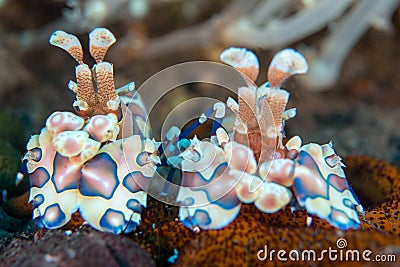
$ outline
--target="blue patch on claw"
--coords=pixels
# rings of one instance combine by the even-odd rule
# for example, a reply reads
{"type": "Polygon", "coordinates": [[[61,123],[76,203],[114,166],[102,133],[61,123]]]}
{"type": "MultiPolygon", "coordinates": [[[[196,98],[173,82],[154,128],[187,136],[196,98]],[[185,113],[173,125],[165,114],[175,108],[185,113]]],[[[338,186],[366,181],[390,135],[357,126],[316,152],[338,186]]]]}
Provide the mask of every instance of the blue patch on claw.
{"type": "Polygon", "coordinates": [[[211,219],[207,211],[206,211],[199,209],[197,211],[196,209],[194,216],[189,216],[187,217],[182,221],[185,226],[189,228],[196,227],[194,226],[199,226],[200,228],[204,228],[209,225],[211,224],[211,219]]]}
{"type": "Polygon", "coordinates": [[[102,229],[108,232],[119,234],[125,230],[126,230],[127,222],[124,217],[124,215],[122,212],[112,209],[107,209],[100,221],[100,225],[102,229]]]}
{"type": "Polygon", "coordinates": [[[129,221],[126,226],[124,230],[123,228],[123,233],[125,233],[126,234],[131,232],[135,230],[138,225],[136,222],[130,221],[129,221]]]}
{"type": "Polygon", "coordinates": [[[344,216],[348,217],[345,213],[341,211],[334,208],[332,208],[332,212],[330,213],[326,219],[328,220],[330,224],[337,228],[344,230],[348,230],[351,228],[356,229],[358,228],[360,223],[353,220],[354,219],[348,218],[348,222],[342,222],[334,217],[334,213],[340,213],[344,216]]]}
{"type": "Polygon", "coordinates": [[[36,224],[39,228],[43,228],[48,226],[44,225],[42,216],[38,216],[40,217],[36,217],[34,220],[35,226],[36,224]]]}
{"type": "Polygon", "coordinates": [[[126,207],[137,213],[141,213],[142,211],[142,206],[139,201],[138,201],[135,199],[131,199],[127,202],[126,206],[128,206],[126,207]]]}
{"type": "Polygon", "coordinates": [[[117,165],[110,155],[106,153],[100,153],[87,163],[82,169],[82,175],[80,180],[79,189],[81,194],[85,196],[89,196],[94,197],[98,196],[106,199],[110,199],[112,198],[119,183],[117,172],[117,165]]]}
{"type": "Polygon", "coordinates": [[[130,192],[135,193],[139,191],[141,191],[148,188],[148,184],[150,180],[150,178],[149,177],[145,177],[140,171],[133,171],[125,176],[122,183],[124,187],[130,191],[130,192]]]}
{"type": "Polygon", "coordinates": [[[34,197],[32,203],[33,201],[33,208],[36,208],[42,204],[43,204],[44,200],[44,196],[43,194],[39,194],[34,197]]]}
{"type": "Polygon", "coordinates": [[[43,167],[38,167],[34,172],[29,175],[31,188],[32,187],[36,187],[40,188],[49,181],[50,177],[50,176],[47,170],[43,167]]]}
{"type": "Polygon", "coordinates": [[[45,227],[51,229],[55,229],[60,227],[66,223],[66,216],[64,212],[61,209],[59,204],[52,204],[47,207],[44,213],[41,217],[42,223],[45,227]]]}
{"type": "Polygon", "coordinates": [[[54,185],[57,192],[58,193],[68,190],[73,190],[78,188],[78,181],[80,177],[81,172],[81,168],[79,166],[75,165],[70,162],[68,157],[61,156],[59,153],[56,153],[54,160],[53,169],[52,181],[54,185]]]}

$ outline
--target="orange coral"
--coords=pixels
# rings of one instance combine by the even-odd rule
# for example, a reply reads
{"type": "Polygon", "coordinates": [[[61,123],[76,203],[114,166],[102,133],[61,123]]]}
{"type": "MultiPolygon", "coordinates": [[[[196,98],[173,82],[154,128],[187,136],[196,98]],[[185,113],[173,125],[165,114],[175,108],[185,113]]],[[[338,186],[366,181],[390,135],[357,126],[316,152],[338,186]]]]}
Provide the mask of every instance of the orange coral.
{"type": "MultiPolygon", "coordinates": [[[[289,207],[273,214],[264,214],[251,205],[243,205],[237,219],[221,230],[212,230],[196,232],[186,228],[180,223],[168,220],[176,217],[176,210],[159,202],[152,201],[141,227],[143,231],[135,235],[135,239],[147,250],[152,254],[159,263],[164,263],[175,248],[180,252],[175,266],[255,266],[267,264],[269,262],[257,260],[257,253],[267,245],[270,249],[299,250],[312,249],[319,252],[330,247],[337,250],[336,241],[340,238],[344,238],[347,242],[347,249],[370,250],[375,254],[381,253],[395,254],[400,246],[399,207],[398,197],[400,193],[400,170],[384,162],[365,157],[352,156],[344,160],[348,166],[347,171],[350,182],[357,186],[357,181],[361,181],[363,187],[378,188],[387,199],[376,206],[367,205],[366,215],[361,218],[362,226],[360,230],[341,231],[332,227],[325,221],[314,216],[310,227],[306,227],[307,217],[306,211],[300,211],[292,212],[289,207]],[[364,180],[368,178],[368,184],[364,180]]],[[[341,264],[364,266],[366,262],[341,262],[341,264]]],[[[280,262],[275,258],[274,265],[289,265],[295,262],[280,262]]],[[[326,258],[322,265],[335,265],[326,258]]],[[[357,193],[360,188],[356,186],[357,193]]],[[[309,262],[315,264],[320,262],[309,262]]]]}
{"type": "Polygon", "coordinates": [[[362,229],[376,230],[400,235],[400,220],[399,216],[400,206],[399,200],[400,192],[400,169],[385,162],[367,157],[362,157],[352,156],[347,158],[346,163],[348,166],[348,176],[357,188],[357,191],[362,201],[368,208],[364,217],[361,218],[362,222],[362,229]],[[379,202],[379,205],[372,205],[379,202]]]}
{"type": "MultiPolygon", "coordinates": [[[[215,231],[203,231],[197,234],[179,223],[171,222],[147,232],[138,238],[147,250],[160,259],[166,260],[162,256],[176,248],[180,251],[176,266],[257,266],[267,263],[257,260],[257,252],[266,245],[271,249],[283,249],[287,251],[294,249],[298,250],[313,249],[318,252],[329,247],[336,249],[336,242],[338,238],[345,238],[348,243],[347,249],[357,249],[361,250],[368,249],[376,253],[382,253],[389,247],[400,246],[400,240],[398,236],[372,231],[362,230],[345,232],[335,229],[329,229],[323,228],[330,225],[321,223],[318,218],[311,227],[305,227],[305,213],[297,212],[289,217],[289,210],[271,215],[262,213],[250,205],[244,205],[237,219],[223,229],[215,231]],[[276,225],[282,221],[284,225],[276,225]]],[[[274,262],[279,264],[284,262],[274,262]]],[[[328,266],[330,262],[325,262],[328,266]]]]}

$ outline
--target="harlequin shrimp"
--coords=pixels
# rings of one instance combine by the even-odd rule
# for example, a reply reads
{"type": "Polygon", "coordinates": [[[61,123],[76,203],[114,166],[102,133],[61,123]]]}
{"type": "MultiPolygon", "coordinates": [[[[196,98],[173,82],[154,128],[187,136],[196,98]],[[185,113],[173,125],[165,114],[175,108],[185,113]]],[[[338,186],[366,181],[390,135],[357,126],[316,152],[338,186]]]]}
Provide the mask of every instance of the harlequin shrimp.
{"type": "Polygon", "coordinates": [[[32,136],[27,145],[27,152],[23,158],[30,180],[31,187],[29,201],[33,203],[33,218],[38,225],[50,229],[58,228],[66,224],[77,210],[85,221],[98,230],[115,233],[130,232],[140,223],[142,207],[146,207],[146,192],[149,182],[155,171],[158,160],[156,143],[150,139],[151,135],[146,116],[147,112],[140,97],[134,90],[134,82],[115,90],[112,64],[103,60],[108,49],[117,40],[109,30],[99,27],[89,34],[90,53],[97,63],[91,69],[83,61],[82,47],[76,36],[57,30],[50,36],[50,43],[67,51],[78,63],[75,69],[77,83],[70,81],[68,86],[76,95],[76,100],[73,104],[77,113],[56,111],[49,116],[44,127],[39,134],[32,136]]]}
{"type": "Polygon", "coordinates": [[[278,53],[273,59],[268,70],[268,82],[258,88],[254,83],[259,73],[259,63],[254,53],[242,48],[230,48],[221,53],[221,60],[238,70],[247,82],[247,86],[238,89],[238,102],[229,98],[226,104],[236,113],[235,124],[231,133],[220,127],[216,129],[210,141],[191,140],[191,145],[181,154],[182,186],[178,196],[181,206],[179,213],[180,220],[189,228],[219,229],[224,227],[237,217],[242,203],[253,203],[260,210],[266,213],[273,213],[290,204],[295,208],[305,208],[310,215],[315,215],[326,220],[332,225],[340,229],[359,228],[360,222],[357,211],[363,213],[362,207],[345,176],[341,159],[334,151],[332,143],[320,145],[314,143],[303,145],[300,136],[295,136],[285,142],[284,129],[285,121],[296,116],[296,109],[285,110],[290,95],[286,90],[279,88],[283,81],[291,75],[305,73],[308,68],[305,58],[299,53],[291,49],[286,49],[278,53]]]}
{"type": "MultiPolygon", "coordinates": [[[[268,82],[259,87],[255,83],[259,70],[259,63],[255,54],[245,49],[230,48],[221,53],[221,60],[240,72],[248,85],[238,89],[238,103],[231,97],[224,103],[218,102],[201,114],[198,119],[184,131],[173,126],[159,143],[152,139],[146,109],[138,92],[134,90],[134,82],[115,90],[112,64],[103,60],[109,47],[116,41],[112,33],[105,28],[97,28],[89,34],[89,50],[96,63],[91,70],[83,61],[83,50],[78,38],[62,31],[55,31],[50,38],[50,43],[67,51],[78,63],[75,72],[77,82],[70,81],[68,86],[77,96],[73,105],[77,113],[57,111],[50,115],[40,133],[31,137],[27,145],[27,152],[23,158],[31,185],[29,201],[33,203],[33,218],[39,226],[51,229],[59,228],[69,221],[73,213],[78,212],[87,223],[98,230],[119,234],[133,231],[140,222],[142,209],[146,204],[150,181],[158,173],[166,173],[166,180],[170,182],[178,171],[181,177],[176,203],[179,207],[179,218],[188,228],[215,229],[223,228],[236,218],[243,203],[252,203],[264,213],[274,213],[288,205],[298,208],[305,208],[309,214],[325,219],[332,225],[341,229],[358,228],[360,222],[357,211],[362,212],[362,207],[346,179],[340,157],[335,152],[332,145],[302,144],[301,138],[296,136],[286,141],[284,134],[285,121],[296,116],[296,109],[285,110],[290,94],[279,86],[291,75],[307,72],[307,63],[302,55],[290,49],[283,50],[274,57],[268,71],[268,82]],[[191,133],[213,115],[214,121],[209,139],[187,138],[191,133]],[[225,129],[226,107],[234,113],[234,125],[232,129],[225,129]]],[[[168,194],[167,186],[162,193],[168,194]]]]}

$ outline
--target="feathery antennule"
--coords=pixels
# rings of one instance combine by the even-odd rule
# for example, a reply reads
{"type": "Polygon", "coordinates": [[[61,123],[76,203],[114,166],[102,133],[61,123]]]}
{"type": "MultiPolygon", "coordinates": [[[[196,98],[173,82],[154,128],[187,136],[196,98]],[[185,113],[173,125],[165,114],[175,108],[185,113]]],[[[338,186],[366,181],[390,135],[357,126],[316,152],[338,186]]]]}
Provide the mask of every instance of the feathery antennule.
{"type": "Polygon", "coordinates": [[[91,106],[95,105],[96,100],[96,96],[93,85],[92,80],[92,75],[91,71],[87,65],[85,64],[80,64],[75,68],[77,83],[77,87],[76,91],[77,95],[77,100],[74,104],[74,106],[78,106],[81,110],[86,110],[91,106]]]}
{"type": "Polygon", "coordinates": [[[287,103],[289,98],[289,94],[287,91],[283,90],[279,90],[269,89],[269,91],[265,97],[262,101],[267,101],[268,105],[271,110],[274,122],[275,127],[279,132],[281,128],[283,120],[283,114],[286,108],[287,103]]]}
{"type": "Polygon", "coordinates": [[[97,94],[100,105],[104,111],[111,110],[117,110],[119,106],[119,100],[118,95],[115,88],[113,74],[113,67],[111,63],[105,62],[100,62],[95,67],[95,71],[97,86],[97,90],[98,88],[97,94]]]}
{"type": "Polygon", "coordinates": [[[60,30],[56,30],[58,31],[53,32],[49,40],[50,44],[55,46],[61,48],[69,53],[79,64],[83,64],[83,52],[81,44],[77,37],[73,35],[60,30]]]}
{"type": "Polygon", "coordinates": [[[289,77],[296,74],[305,74],[308,70],[308,65],[306,60],[304,56],[298,52],[292,49],[284,49],[276,54],[272,60],[269,67],[267,76],[272,89],[276,88],[279,86],[289,77]]]}
{"type": "Polygon", "coordinates": [[[97,63],[98,63],[102,62],[110,46],[114,44],[116,42],[116,38],[115,37],[108,29],[104,28],[95,28],[89,35],[89,43],[90,53],[97,63]]]}
{"type": "Polygon", "coordinates": [[[263,141],[263,146],[267,146],[263,150],[269,149],[270,150],[275,148],[276,146],[276,139],[278,136],[278,132],[276,127],[275,118],[271,109],[271,107],[265,97],[261,97],[260,102],[259,119],[260,129],[262,129],[261,134],[263,141]]]}
{"type": "Polygon", "coordinates": [[[259,71],[259,63],[256,55],[252,52],[244,48],[231,47],[223,51],[220,56],[220,60],[225,63],[233,67],[237,70],[242,74],[244,74],[244,79],[249,79],[253,82],[257,79],[259,71]]]}
{"type": "Polygon", "coordinates": [[[258,121],[256,115],[256,89],[253,87],[240,87],[238,91],[239,116],[241,120],[247,124],[249,129],[259,128],[258,127],[258,121]]]}

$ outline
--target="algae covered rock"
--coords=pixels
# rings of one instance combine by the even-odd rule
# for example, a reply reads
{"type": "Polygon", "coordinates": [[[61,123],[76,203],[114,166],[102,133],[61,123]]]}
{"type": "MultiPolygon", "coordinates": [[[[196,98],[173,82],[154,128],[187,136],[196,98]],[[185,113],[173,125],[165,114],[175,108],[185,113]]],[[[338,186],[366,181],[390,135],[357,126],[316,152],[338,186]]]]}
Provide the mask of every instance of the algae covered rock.
{"type": "Polygon", "coordinates": [[[97,231],[86,226],[81,228],[77,231],[69,231],[57,230],[37,232],[35,235],[21,236],[12,238],[6,246],[0,249],[0,258],[1,266],[111,266],[155,266],[155,263],[150,254],[143,249],[135,242],[125,237],[97,231]]]}

